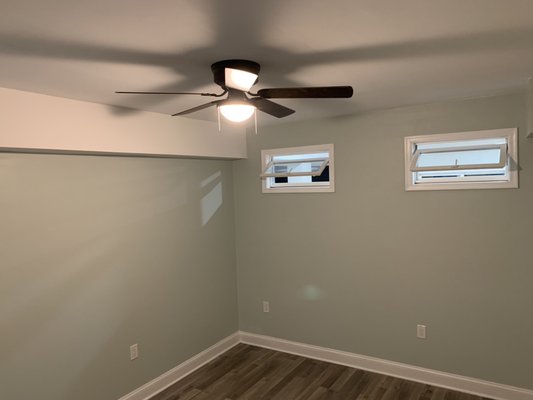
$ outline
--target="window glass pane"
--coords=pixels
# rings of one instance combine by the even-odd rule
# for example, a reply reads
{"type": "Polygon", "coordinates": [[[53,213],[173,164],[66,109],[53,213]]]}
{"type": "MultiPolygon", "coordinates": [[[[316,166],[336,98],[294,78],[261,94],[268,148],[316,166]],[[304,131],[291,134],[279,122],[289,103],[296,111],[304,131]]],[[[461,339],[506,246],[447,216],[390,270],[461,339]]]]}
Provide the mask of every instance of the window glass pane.
{"type": "Polygon", "coordinates": [[[430,149],[457,147],[475,146],[484,145],[496,145],[507,144],[507,138],[491,138],[489,139],[463,140],[457,141],[445,141],[437,142],[421,143],[417,143],[417,148],[421,150],[430,149]]]}
{"type": "Polygon", "coordinates": [[[328,159],[330,155],[326,152],[318,152],[316,153],[294,154],[280,155],[276,155],[272,157],[273,162],[274,161],[290,161],[298,160],[321,159],[328,159]]]}
{"type": "Polygon", "coordinates": [[[288,183],[308,183],[312,182],[311,176],[294,176],[288,178],[288,183]]]}
{"type": "Polygon", "coordinates": [[[421,153],[418,158],[417,167],[430,167],[443,166],[443,167],[456,165],[463,166],[485,164],[498,164],[500,161],[500,151],[499,147],[494,149],[463,150],[461,151],[447,151],[427,153],[421,153]]]}

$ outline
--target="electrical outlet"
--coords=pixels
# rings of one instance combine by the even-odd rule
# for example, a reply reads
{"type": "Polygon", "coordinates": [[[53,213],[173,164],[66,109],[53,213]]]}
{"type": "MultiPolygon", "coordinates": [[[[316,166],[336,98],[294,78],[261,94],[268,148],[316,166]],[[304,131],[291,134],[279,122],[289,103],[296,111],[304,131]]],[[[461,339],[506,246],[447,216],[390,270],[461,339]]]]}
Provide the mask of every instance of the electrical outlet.
{"type": "Polygon", "coordinates": [[[417,327],[417,337],[422,339],[426,339],[426,325],[422,325],[418,324],[417,327]]]}
{"type": "Polygon", "coordinates": [[[138,344],[134,344],[130,346],[130,360],[134,360],[138,358],[139,357],[139,353],[138,344]]]}
{"type": "Polygon", "coordinates": [[[263,312],[265,313],[269,313],[270,309],[269,302],[267,301],[263,301],[263,312]]]}

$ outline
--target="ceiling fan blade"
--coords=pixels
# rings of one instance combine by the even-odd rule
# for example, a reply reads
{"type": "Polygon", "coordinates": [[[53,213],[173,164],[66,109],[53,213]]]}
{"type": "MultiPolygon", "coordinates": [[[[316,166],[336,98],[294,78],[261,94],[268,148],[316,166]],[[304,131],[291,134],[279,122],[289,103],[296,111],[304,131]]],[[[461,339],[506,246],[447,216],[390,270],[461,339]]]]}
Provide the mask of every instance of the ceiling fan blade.
{"type": "Polygon", "coordinates": [[[141,91],[115,91],[116,94],[138,94],[159,95],[197,95],[204,96],[219,97],[223,96],[226,92],[220,93],[222,94],[208,93],[186,92],[161,92],[141,91]]]}
{"type": "Polygon", "coordinates": [[[215,105],[224,100],[216,100],[211,102],[182,111],[174,114],[171,115],[173,116],[179,116],[188,114],[205,109],[215,105]]]}
{"type": "Polygon", "coordinates": [[[292,114],[296,111],[279,104],[263,98],[253,98],[249,100],[250,104],[254,105],[257,109],[278,118],[282,118],[292,114]]]}
{"type": "Polygon", "coordinates": [[[330,86],[326,87],[311,87],[289,88],[272,88],[262,89],[257,92],[257,95],[264,98],[350,98],[353,94],[353,88],[350,86],[330,86]]]}

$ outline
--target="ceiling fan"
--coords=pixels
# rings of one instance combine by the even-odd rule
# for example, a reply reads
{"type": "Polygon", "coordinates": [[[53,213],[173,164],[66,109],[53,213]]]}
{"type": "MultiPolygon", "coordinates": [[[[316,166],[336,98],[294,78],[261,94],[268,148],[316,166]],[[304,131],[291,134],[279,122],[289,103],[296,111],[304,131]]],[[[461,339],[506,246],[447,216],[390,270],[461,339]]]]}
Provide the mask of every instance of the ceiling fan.
{"type": "Polygon", "coordinates": [[[282,118],[294,113],[294,110],[267,99],[284,98],[350,98],[353,94],[353,87],[347,86],[308,87],[284,88],[271,88],[261,89],[254,93],[249,91],[258,80],[260,65],[254,61],[235,59],[218,61],[210,66],[214,77],[214,82],[222,88],[222,93],[163,92],[129,91],[118,91],[114,93],[126,94],[173,95],[195,95],[220,98],[227,94],[226,98],[212,101],[171,115],[179,116],[188,114],[211,107],[216,106],[221,114],[227,119],[234,122],[242,122],[249,118],[258,110],[278,118],[282,118]]]}

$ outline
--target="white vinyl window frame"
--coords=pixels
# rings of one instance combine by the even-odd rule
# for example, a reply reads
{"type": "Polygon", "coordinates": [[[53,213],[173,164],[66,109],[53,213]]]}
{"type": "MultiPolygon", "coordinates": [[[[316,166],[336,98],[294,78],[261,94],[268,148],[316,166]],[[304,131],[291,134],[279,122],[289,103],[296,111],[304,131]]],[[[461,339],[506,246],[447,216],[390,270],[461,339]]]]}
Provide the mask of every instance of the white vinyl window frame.
{"type": "Polygon", "coordinates": [[[484,189],[518,188],[518,128],[501,129],[443,134],[404,137],[405,163],[405,191],[430,190],[484,189]],[[423,154],[453,151],[467,151],[499,148],[500,156],[497,163],[441,166],[417,166],[418,157],[423,154]],[[469,177],[462,180],[447,181],[440,179],[428,179],[423,182],[416,182],[416,172],[475,170],[505,168],[506,176],[501,178],[469,177]],[[456,146],[450,147],[442,146],[430,149],[418,148],[418,144],[440,143],[479,140],[485,139],[505,139],[505,144],[472,145],[461,147],[456,146]]]}
{"type": "Polygon", "coordinates": [[[261,169],[262,193],[302,193],[335,192],[334,177],[334,144],[325,144],[323,145],[317,145],[272,149],[265,149],[261,151],[261,169]],[[290,163],[307,162],[322,162],[318,171],[298,172],[266,172],[274,165],[281,165],[290,163]],[[274,184],[275,177],[285,177],[320,176],[326,167],[329,167],[329,182],[292,182],[280,184],[274,184]],[[328,157],[312,158],[304,157],[298,160],[298,154],[303,156],[317,153],[327,153],[328,157]],[[289,161],[275,161],[273,157],[280,156],[288,156],[288,155],[296,157],[289,161]]]}

